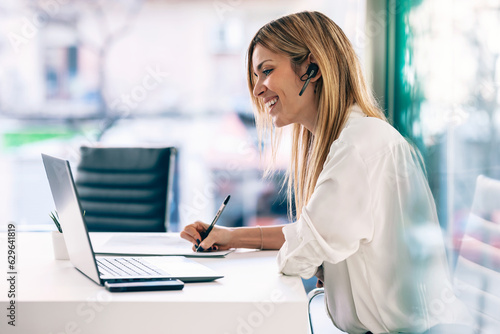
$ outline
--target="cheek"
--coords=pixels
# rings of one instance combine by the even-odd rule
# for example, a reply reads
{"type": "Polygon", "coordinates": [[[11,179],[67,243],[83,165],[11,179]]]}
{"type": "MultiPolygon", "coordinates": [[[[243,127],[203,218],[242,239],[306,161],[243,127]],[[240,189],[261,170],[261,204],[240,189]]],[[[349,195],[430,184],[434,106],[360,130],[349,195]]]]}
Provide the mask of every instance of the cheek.
{"type": "Polygon", "coordinates": [[[294,86],[293,82],[289,81],[283,80],[279,86],[276,86],[276,90],[274,90],[279,96],[281,101],[284,103],[288,104],[295,94],[294,93],[294,86]]]}
{"type": "Polygon", "coordinates": [[[276,93],[282,98],[289,98],[296,96],[300,90],[302,82],[300,80],[297,76],[297,74],[291,70],[284,70],[274,73],[269,77],[268,88],[272,91],[276,93]]]}
{"type": "Polygon", "coordinates": [[[287,88],[286,93],[288,98],[293,100],[297,99],[296,103],[297,102],[300,102],[304,99],[300,99],[299,94],[299,93],[302,88],[304,84],[295,74],[287,80],[287,88]]]}

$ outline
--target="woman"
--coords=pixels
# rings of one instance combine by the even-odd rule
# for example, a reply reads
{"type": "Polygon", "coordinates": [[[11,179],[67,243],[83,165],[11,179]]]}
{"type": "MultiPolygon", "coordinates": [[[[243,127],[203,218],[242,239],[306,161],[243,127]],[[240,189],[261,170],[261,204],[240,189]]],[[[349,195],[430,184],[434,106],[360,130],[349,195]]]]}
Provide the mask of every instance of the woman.
{"type": "Polygon", "coordinates": [[[200,236],[208,225],[198,221],[186,227],[180,235],[205,250],[239,248],[280,249],[277,259],[281,273],[305,277],[319,276],[318,285],[324,284],[329,314],[337,327],[350,333],[424,332],[441,324],[467,323],[466,311],[453,294],[446,270],[446,259],[433,199],[419,163],[409,144],[387,121],[375,102],[363,78],[359,62],[349,41],[340,28],[326,16],[317,12],[304,12],[283,17],[262,27],[253,38],[248,49],[248,84],[252,96],[260,139],[269,131],[272,141],[272,152],[274,157],[279,140],[274,129],[293,125],[293,144],[288,186],[289,199],[294,198],[296,222],[282,226],[267,227],[217,228],[203,241],[200,236]]]}

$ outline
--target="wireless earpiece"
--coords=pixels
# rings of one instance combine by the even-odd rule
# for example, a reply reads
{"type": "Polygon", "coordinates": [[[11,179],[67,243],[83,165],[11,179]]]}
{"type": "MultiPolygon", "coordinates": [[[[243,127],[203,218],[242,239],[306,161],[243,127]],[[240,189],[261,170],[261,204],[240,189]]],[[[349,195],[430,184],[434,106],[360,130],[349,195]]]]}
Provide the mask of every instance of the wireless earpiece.
{"type": "Polygon", "coordinates": [[[299,94],[299,96],[303,96],[302,95],[309,83],[311,79],[315,77],[318,72],[319,68],[317,64],[313,63],[311,63],[308,67],[305,74],[301,76],[300,80],[303,81],[305,81],[304,85],[299,94]]]}

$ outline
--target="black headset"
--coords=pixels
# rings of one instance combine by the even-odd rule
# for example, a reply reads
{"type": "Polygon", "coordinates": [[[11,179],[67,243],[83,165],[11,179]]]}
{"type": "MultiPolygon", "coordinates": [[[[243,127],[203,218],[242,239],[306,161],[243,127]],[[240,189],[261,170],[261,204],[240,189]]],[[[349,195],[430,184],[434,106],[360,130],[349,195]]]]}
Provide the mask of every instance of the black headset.
{"type": "Polygon", "coordinates": [[[302,81],[305,81],[304,85],[299,94],[299,96],[303,96],[302,95],[309,83],[311,79],[315,77],[318,72],[319,68],[317,64],[313,63],[311,63],[308,67],[305,74],[300,77],[301,82],[302,81]]]}

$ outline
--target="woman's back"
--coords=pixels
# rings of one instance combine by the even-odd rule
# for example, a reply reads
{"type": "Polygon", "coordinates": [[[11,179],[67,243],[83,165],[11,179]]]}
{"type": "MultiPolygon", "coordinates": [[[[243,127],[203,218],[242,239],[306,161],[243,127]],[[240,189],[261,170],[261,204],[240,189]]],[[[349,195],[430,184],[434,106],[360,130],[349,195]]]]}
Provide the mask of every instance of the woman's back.
{"type": "MultiPolygon", "coordinates": [[[[419,162],[412,148],[404,138],[386,122],[374,118],[362,117],[361,111],[355,108],[338,140],[333,145],[322,177],[328,178],[337,173],[336,168],[328,169],[328,162],[332,165],[337,160],[346,158],[335,154],[342,147],[347,147],[345,155],[357,154],[362,167],[344,176],[340,182],[362,182],[366,185],[364,200],[358,207],[343,207],[344,210],[353,210],[359,223],[355,228],[366,229],[365,238],[359,241],[357,250],[342,261],[336,264],[324,262],[324,282],[330,312],[339,328],[352,332],[378,329],[382,332],[400,331],[421,332],[440,323],[468,323],[468,317],[464,307],[454,296],[447,269],[446,255],[432,195],[419,162]]],[[[347,198],[352,194],[344,193],[347,198]]],[[[332,233],[343,233],[337,230],[332,233]]]]}

